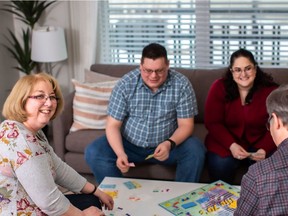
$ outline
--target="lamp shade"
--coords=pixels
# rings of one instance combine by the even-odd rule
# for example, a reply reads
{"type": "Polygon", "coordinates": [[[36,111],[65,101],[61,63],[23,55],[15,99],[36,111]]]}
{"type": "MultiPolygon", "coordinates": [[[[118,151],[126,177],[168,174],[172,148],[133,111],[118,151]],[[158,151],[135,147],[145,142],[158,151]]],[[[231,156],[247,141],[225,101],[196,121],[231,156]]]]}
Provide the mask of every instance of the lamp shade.
{"type": "Polygon", "coordinates": [[[51,62],[55,62],[65,60],[67,57],[67,52],[65,39],[64,32],[63,28],[57,27],[41,27],[41,28],[33,30],[32,33],[31,57],[32,60],[36,62],[44,62],[42,63],[51,62]]]}

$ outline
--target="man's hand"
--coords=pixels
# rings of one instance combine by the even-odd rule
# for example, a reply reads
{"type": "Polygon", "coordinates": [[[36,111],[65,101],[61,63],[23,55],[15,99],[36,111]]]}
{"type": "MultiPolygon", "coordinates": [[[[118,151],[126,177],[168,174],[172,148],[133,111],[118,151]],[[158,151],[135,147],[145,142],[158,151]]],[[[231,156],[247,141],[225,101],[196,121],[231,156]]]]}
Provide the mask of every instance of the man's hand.
{"type": "Polygon", "coordinates": [[[116,164],[119,169],[122,173],[125,173],[129,171],[130,165],[128,161],[128,158],[126,154],[121,154],[123,155],[119,155],[117,159],[116,164]]]}
{"type": "Polygon", "coordinates": [[[170,151],[170,145],[171,145],[169,141],[165,141],[161,143],[160,143],[157,147],[154,152],[154,158],[160,161],[164,161],[164,160],[168,159],[170,151]]]}

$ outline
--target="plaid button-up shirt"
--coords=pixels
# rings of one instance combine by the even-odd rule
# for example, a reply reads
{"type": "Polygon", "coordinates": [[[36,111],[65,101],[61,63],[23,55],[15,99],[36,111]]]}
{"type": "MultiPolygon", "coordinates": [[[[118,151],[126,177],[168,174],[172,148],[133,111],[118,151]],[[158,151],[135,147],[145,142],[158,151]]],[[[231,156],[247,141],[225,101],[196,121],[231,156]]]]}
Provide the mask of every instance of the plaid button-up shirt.
{"type": "Polygon", "coordinates": [[[155,147],[162,142],[171,136],[177,128],[177,118],[191,118],[198,114],[198,110],[194,91],[190,82],[185,76],[173,70],[169,70],[169,74],[164,84],[154,93],[145,85],[141,77],[140,71],[139,67],[125,75],[123,77],[114,88],[109,101],[108,111],[108,115],[118,120],[123,122],[122,129],[122,135],[130,142],[141,147],[155,147]]]}
{"type": "Polygon", "coordinates": [[[244,176],[241,183],[241,190],[240,197],[237,203],[238,207],[234,213],[234,215],[239,216],[247,215],[251,216],[255,215],[260,216],[288,215],[288,146],[288,139],[285,139],[279,146],[277,151],[273,155],[266,159],[262,161],[258,162],[250,167],[248,172],[244,176]]]}

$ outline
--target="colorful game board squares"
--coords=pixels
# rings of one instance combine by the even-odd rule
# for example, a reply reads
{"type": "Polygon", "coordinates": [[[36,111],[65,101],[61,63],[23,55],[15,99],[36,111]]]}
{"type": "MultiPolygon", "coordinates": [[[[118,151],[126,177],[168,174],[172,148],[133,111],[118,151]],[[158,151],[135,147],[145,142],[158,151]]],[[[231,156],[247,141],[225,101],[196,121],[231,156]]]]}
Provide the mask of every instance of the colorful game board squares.
{"type": "Polygon", "coordinates": [[[106,189],[102,191],[109,195],[113,198],[117,198],[118,196],[118,190],[106,190],[106,189]]]}
{"type": "Polygon", "coordinates": [[[102,184],[101,183],[100,188],[104,189],[108,189],[108,188],[112,189],[116,188],[116,184],[102,184]]]}
{"type": "Polygon", "coordinates": [[[141,186],[138,182],[134,181],[126,181],[128,182],[124,182],[124,185],[129,189],[136,189],[141,187],[141,186]]]}

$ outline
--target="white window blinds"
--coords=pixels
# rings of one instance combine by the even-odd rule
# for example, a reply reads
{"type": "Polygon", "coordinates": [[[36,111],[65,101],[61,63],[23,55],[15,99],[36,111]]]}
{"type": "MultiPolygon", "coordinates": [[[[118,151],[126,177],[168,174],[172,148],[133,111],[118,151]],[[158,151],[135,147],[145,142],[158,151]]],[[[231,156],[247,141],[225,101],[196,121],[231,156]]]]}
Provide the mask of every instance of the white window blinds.
{"type": "Polygon", "coordinates": [[[100,61],[103,63],[122,63],[139,64],[142,50],[144,46],[152,42],[157,42],[163,45],[167,48],[171,67],[209,68],[222,67],[227,65],[232,52],[240,48],[245,48],[253,52],[259,64],[271,67],[287,67],[288,63],[288,1],[248,0],[237,1],[233,0],[228,1],[218,0],[167,0],[163,1],[143,0],[111,0],[100,2],[100,20],[100,39],[101,43],[100,61]]]}

